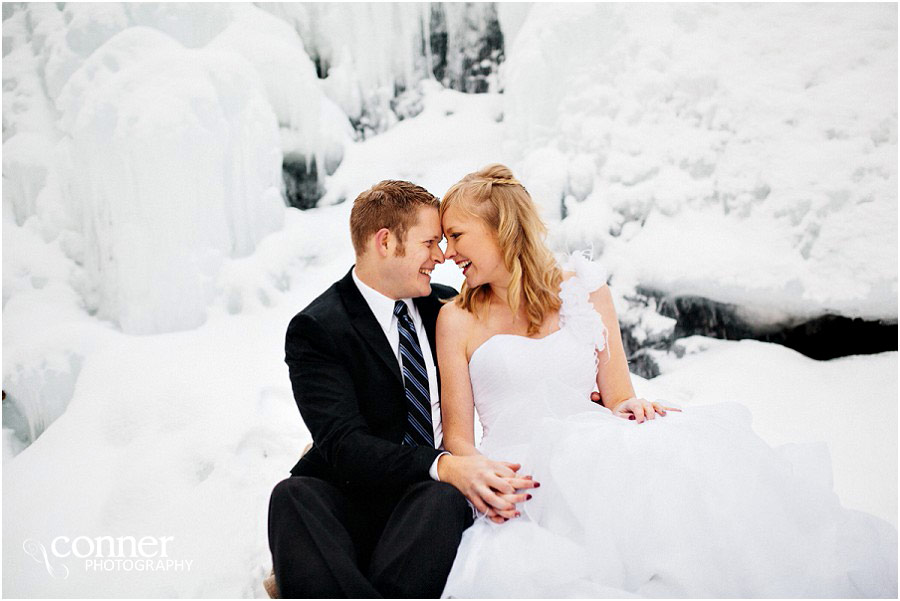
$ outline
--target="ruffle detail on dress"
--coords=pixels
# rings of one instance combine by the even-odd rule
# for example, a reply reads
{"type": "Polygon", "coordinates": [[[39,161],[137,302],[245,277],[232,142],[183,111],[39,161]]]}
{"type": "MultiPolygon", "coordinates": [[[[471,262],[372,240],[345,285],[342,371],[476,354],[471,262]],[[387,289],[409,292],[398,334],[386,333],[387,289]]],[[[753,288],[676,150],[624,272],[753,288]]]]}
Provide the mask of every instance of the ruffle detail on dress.
{"type": "Polygon", "coordinates": [[[593,292],[608,282],[608,272],[598,263],[591,260],[590,250],[582,250],[580,251],[575,251],[568,255],[564,255],[560,262],[560,267],[565,271],[574,271],[579,279],[583,282],[589,292],[593,292]]]}
{"type": "Polygon", "coordinates": [[[593,343],[598,352],[606,349],[608,331],[601,317],[590,301],[590,294],[607,283],[607,272],[598,264],[591,261],[586,251],[576,251],[559,262],[562,271],[574,271],[576,275],[562,282],[560,288],[560,327],[569,328],[580,340],[593,343]]]}

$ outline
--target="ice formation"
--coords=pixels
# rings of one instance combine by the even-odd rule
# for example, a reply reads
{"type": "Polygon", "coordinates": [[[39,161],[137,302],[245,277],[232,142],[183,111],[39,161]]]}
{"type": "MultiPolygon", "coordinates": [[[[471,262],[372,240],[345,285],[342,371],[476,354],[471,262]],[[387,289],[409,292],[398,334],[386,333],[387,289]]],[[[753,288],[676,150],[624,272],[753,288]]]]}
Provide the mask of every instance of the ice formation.
{"type": "Polygon", "coordinates": [[[399,120],[418,114],[421,91],[416,89],[420,81],[434,79],[451,88],[467,92],[497,91],[496,70],[502,59],[502,35],[498,24],[497,9],[492,3],[413,3],[327,4],[325,3],[260,3],[261,7],[291,23],[300,34],[309,55],[314,60],[326,94],[339,105],[362,137],[385,131],[399,120]]]}
{"type": "MultiPolygon", "coordinates": [[[[9,395],[4,404],[4,422],[24,444],[32,441],[66,409],[85,355],[107,337],[108,327],[97,316],[127,334],[148,334],[197,327],[206,319],[208,307],[216,295],[219,269],[231,259],[249,255],[264,236],[282,226],[285,208],[280,194],[282,147],[277,119],[259,71],[239,51],[215,47],[211,42],[229,22],[255,11],[296,35],[281,22],[252,7],[169,5],[66,5],[35,4],[4,8],[3,215],[4,389],[9,395]]],[[[299,118],[286,126],[293,133],[305,122],[299,118]]],[[[318,152],[315,139],[306,142],[318,152]]]]}
{"type": "MultiPolygon", "coordinates": [[[[326,174],[332,174],[343,159],[345,147],[352,141],[353,133],[347,115],[323,93],[313,63],[305,52],[302,41],[295,30],[282,20],[254,7],[235,5],[232,10],[235,14],[228,27],[213,39],[207,47],[237,53],[249,61],[263,82],[267,98],[277,117],[285,166],[301,163],[305,171],[309,171],[318,194],[299,194],[288,188],[286,198],[289,204],[303,208],[312,207],[321,195],[321,182],[326,174]]],[[[288,178],[285,183],[293,183],[296,178],[288,178]]]]}

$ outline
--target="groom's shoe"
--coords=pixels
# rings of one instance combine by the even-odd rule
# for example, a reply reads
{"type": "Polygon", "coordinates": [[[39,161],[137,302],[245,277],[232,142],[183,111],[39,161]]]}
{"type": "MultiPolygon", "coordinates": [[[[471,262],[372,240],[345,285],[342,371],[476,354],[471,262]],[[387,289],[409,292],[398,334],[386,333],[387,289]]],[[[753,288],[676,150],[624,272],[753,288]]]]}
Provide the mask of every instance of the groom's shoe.
{"type": "Polygon", "coordinates": [[[268,595],[270,599],[280,599],[280,593],[275,577],[273,569],[268,576],[264,579],[263,584],[265,590],[268,595]]]}

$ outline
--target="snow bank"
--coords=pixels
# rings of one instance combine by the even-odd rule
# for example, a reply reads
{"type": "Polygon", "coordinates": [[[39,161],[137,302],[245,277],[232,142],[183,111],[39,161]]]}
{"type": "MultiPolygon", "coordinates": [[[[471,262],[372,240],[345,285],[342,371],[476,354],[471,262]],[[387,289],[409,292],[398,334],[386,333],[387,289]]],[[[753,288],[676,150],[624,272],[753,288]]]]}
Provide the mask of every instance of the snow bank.
{"type": "Polygon", "coordinates": [[[149,337],[117,337],[85,360],[70,407],[40,439],[4,465],[4,584],[4,594],[14,596],[92,597],[100,594],[118,597],[258,597],[268,554],[265,531],[268,494],[304,444],[305,435],[286,384],[281,348],[271,342],[283,336],[283,320],[289,319],[289,307],[278,320],[211,319],[206,329],[149,337]],[[172,536],[169,558],[191,562],[189,569],[165,572],[85,570],[83,561],[64,561],[70,571],[68,579],[52,579],[45,566],[23,552],[23,542],[31,539],[48,547],[55,537],[102,536],[172,536]]]}
{"type": "Polygon", "coordinates": [[[674,294],[695,294],[726,303],[740,297],[758,312],[778,308],[797,318],[834,312],[849,317],[897,319],[897,82],[896,7],[891,5],[720,5],[534,4],[515,35],[502,71],[508,148],[517,153],[518,172],[553,220],[569,214],[554,240],[556,244],[595,242],[617,275],[674,294]]]}
{"type": "Polygon", "coordinates": [[[677,344],[686,352],[680,360],[673,354],[655,353],[663,373],[638,393],[669,399],[686,408],[722,401],[736,401],[748,407],[753,415],[753,428],[770,446],[827,441],[832,461],[834,487],[844,506],[871,513],[897,526],[898,380],[896,352],[867,356],[854,356],[818,362],[781,346],[752,340],[726,341],[696,336],[681,340],[677,344]]]}
{"type": "MultiPolygon", "coordinates": [[[[305,281],[267,310],[233,316],[217,312],[198,330],[147,337],[122,336],[85,360],[75,396],[68,410],[41,439],[4,466],[4,515],[11,517],[4,522],[4,593],[11,596],[83,596],[158,597],[262,596],[261,582],[271,565],[266,540],[266,512],[270,489],[283,477],[309,439],[292,400],[281,350],[284,328],[294,311],[343,274],[347,265],[336,259],[291,272],[305,281]],[[87,571],[79,560],[61,560],[71,571],[66,581],[50,579],[44,566],[22,552],[22,541],[31,539],[47,545],[57,536],[172,536],[171,558],[194,561],[190,571],[157,573],[87,571]],[[50,464],[56,477],[47,477],[50,464]]],[[[772,445],[787,441],[827,440],[834,460],[836,492],[846,506],[865,509],[896,524],[896,443],[884,438],[896,427],[896,386],[883,377],[896,370],[896,353],[836,362],[813,362],[773,344],[733,342],[688,356],[672,373],[651,381],[635,380],[640,394],[672,400],[686,408],[719,400],[741,400],[750,406],[757,431],[772,445]],[[867,413],[848,411],[848,393],[870,400],[867,413]],[[750,377],[746,365],[758,366],[750,377]],[[784,415],[788,402],[795,409],[784,415]]]]}
{"type": "MultiPolygon", "coordinates": [[[[353,260],[346,220],[349,204],[303,212],[286,210],[286,227],[263,240],[254,254],[225,263],[217,279],[217,294],[205,323],[194,330],[137,337],[99,326],[73,304],[66,312],[61,294],[44,295],[44,305],[31,303],[37,296],[16,295],[9,303],[29,302],[30,315],[13,306],[17,320],[4,327],[4,362],[29,362],[26,346],[8,346],[7,338],[25,340],[29,329],[42,339],[28,347],[49,363],[56,360],[47,340],[68,324],[71,335],[56,342],[59,349],[86,343],[69,407],[33,445],[21,450],[19,439],[4,429],[4,445],[19,455],[4,464],[4,594],[14,596],[90,597],[99,594],[122,597],[263,597],[261,582],[271,567],[266,535],[268,496],[275,484],[285,476],[309,438],[293,400],[282,355],[285,329],[293,314],[346,272],[353,260]],[[170,558],[192,562],[190,568],[177,572],[85,571],[83,562],[64,562],[70,571],[67,580],[51,578],[46,567],[22,551],[25,540],[47,545],[57,536],[171,536],[170,558]],[[40,327],[41,321],[59,324],[52,332],[40,327]]],[[[45,386],[40,398],[51,400],[45,386]]]]}

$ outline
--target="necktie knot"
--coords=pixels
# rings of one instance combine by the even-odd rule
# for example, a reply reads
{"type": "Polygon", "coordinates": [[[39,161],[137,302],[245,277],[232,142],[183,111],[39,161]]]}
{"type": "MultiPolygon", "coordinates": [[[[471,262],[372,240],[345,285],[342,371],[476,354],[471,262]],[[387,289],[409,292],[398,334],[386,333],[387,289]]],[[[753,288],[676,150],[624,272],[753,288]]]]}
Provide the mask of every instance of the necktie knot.
{"type": "Polygon", "coordinates": [[[408,308],[405,302],[401,300],[395,301],[395,306],[393,312],[394,315],[401,319],[405,317],[409,318],[408,308]]]}

